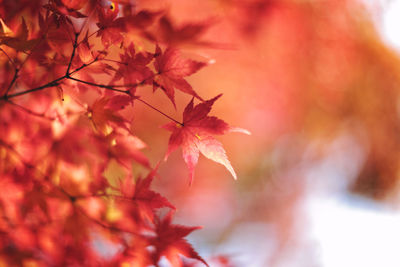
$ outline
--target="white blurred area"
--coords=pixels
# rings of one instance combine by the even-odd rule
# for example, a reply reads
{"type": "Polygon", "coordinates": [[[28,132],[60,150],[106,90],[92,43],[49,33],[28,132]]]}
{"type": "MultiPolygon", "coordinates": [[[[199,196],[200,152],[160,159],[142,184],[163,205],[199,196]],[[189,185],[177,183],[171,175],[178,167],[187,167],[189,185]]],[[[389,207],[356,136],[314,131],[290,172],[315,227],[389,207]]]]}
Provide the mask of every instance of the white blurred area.
{"type": "MultiPolygon", "coordinates": [[[[277,246],[276,225],[265,223],[242,223],[236,226],[230,237],[218,250],[219,254],[230,255],[236,263],[243,264],[248,267],[400,267],[400,212],[392,207],[362,197],[351,195],[346,189],[357,176],[368,152],[362,135],[363,129],[356,126],[356,122],[348,122],[343,127],[343,131],[326,146],[326,140],[309,145],[309,149],[305,152],[299,164],[295,166],[293,171],[304,177],[307,185],[295,216],[296,220],[294,226],[296,230],[283,247],[277,246]],[[283,251],[275,255],[279,250],[283,251]]],[[[277,144],[276,150],[282,149],[282,145],[277,144]]]]}
{"type": "Polygon", "coordinates": [[[371,202],[354,198],[348,198],[334,197],[332,198],[315,198],[310,200],[307,207],[310,217],[310,234],[319,247],[319,260],[322,267],[354,267],[358,266],[369,267],[396,267],[400,266],[400,255],[399,251],[400,243],[400,214],[389,210],[383,207],[371,202]]]}
{"type": "Polygon", "coordinates": [[[383,14],[381,23],[378,26],[384,40],[387,44],[399,52],[400,50],[400,0],[391,0],[384,3],[383,8],[383,14]]]}
{"type": "MultiPolygon", "coordinates": [[[[400,215],[399,211],[363,198],[347,195],[341,190],[322,195],[310,194],[305,206],[305,211],[308,215],[310,225],[309,236],[315,244],[319,255],[319,262],[321,267],[355,267],[359,266],[368,267],[396,267],[400,266],[400,215]]],[[[384,41],[395,50],[400,51],[400,0],[381,2],[382,14],[381,21],[377,21],[377,26],[380,31],[384,41]]],[[[345,155],[347,151],[343,150],[343,158],[333,156],[326,164],[327,169],[321,170],[320,174],[324,173],[329,176],[334,176],[340,170],[345,170],[345,162],[356,165],[360,155],[345,155]],[[329,171],[329,161],[333,169],[329,171]]],[[[344,177],[336,176],[339,185],[344,177]]],[[[352,175],[351,167],[346,176],[352,175]]]]}

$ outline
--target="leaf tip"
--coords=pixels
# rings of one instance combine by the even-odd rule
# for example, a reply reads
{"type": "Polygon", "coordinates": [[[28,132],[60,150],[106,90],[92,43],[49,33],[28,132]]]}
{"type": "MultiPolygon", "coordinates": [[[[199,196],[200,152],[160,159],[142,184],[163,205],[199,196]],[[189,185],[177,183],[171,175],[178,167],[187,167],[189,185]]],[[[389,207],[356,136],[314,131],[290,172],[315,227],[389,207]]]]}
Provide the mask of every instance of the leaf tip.
{"type": "Polygon", "coordinates": [[[246,129],[238,127],[230,127],[229,132],[237,132],[242,133],[247,135],[251,135],[251,132],[246,129]]]}

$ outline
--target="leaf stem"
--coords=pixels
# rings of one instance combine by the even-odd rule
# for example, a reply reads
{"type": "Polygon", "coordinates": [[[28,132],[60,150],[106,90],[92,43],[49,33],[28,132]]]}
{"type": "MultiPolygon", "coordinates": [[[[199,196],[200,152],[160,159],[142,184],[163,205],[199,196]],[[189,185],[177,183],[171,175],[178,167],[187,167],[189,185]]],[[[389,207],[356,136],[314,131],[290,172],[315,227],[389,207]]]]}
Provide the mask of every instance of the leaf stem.
{"type": "MultiPolygon", "coordinates": [[[[78,82],[97,87],[103,88],[109,90],[127,94],[131,95],[129,90],[121,90],[114,87],[116,86],[112,85],[109,85],[99,84],[87,81],[86,81],[72,77],[67,77],[67,78],[78,82]]],[[[183,126],[183,124],[160,110],[147,102],[136,96],[131,96],[135,99],[143,103],[154,110],[158,112],[167,118],[182,126],[183,126]]],[[[129,87],[126,85],[122,86],[125,87],[129,87]]],[[[143,83],[141,82],[142,83],[137,83],[139,84],[143,83]]]]}
{"type": "Polygon", "coordinates": [[[123,93],[129,94],[129,90],[124,90],[113,88],[116,86],[110,85],[99,84],[87,81],[82,80],[77,78],[71,77],[66,77],[71,80],[72,80],[85,84],[101,88],[103,88],[114,91],[118,92],[123,93]]]}
{"type": "Polygon", "coordinates": [[[135,98],[139,101],[143,103],[149,107],[163,115],[169,119],[173,121],[181,126],[184,126],[184,124],[180,122],[168,115],[152,105],[145,101],[140,98],[135,98]]]}
{"type": "MultiPolygon", "coordinates": [[[[101,28],[99,28],[99,29],[93,32],[89,35],[86,37],[88,39],[93,36],[93,35],[97,33],[101,30],[103,29],[101,28]]],[[[79,46],[83,41],[85,39],[83,39],[79,42],[78,43],[79,46]]]]}

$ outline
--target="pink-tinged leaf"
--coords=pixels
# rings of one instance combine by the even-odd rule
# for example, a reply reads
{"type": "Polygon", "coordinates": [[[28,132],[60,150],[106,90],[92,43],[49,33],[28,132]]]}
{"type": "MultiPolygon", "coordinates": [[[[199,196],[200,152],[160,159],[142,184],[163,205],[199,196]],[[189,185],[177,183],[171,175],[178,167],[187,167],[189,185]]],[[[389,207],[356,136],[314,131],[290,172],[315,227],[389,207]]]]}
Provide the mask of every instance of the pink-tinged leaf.
{"type": "Polygon", "coordinates": [[[196,164],[197,166],[199,155],[199,143],[202,142],[195,139],[187,138],[185,143],[183,144],[182,148],[182,152],[183,158],[189,170],[189,183],[192,184],[194,177],[194,171],[196,164]]]}
{"type": "Polygon", "coordinates": [[[232,175],[235,180],[237,179],[237,176],[226,155],[226,153],[221,143],[212,137],[208,136],[198,142],[197,146],[201,153],[206,157],[225,166],[229,171],[232,175]]]}
{"type": "Polygon", "coordinates": [[[180,126],[173,122],[170,122],[170,123],[163,125],[162,128],[173,132],[170,137],[169,139],[169,143],[167,152],[164,158],[164,160],[167,160],[169,155],[174,151],[181,146],[184,140],[181,131],[178,129],[183,126],[180,126]]]}
{"type": "Polygon", "coordinates": [[[237,127],[230,127],[229,130],[229,132],[237,132],[249,135],[251,135],[251,132],[246,129],[241,128],[237,127]]]}
{"type": "Polygon", "coordinates": [[[199,153],[203,154],[207,158],[212,160],[225,166],[227,170],[231,173],[234,179],[238,178],[228,159],[225,151],[221,143],[216,140],[212,135],[221,135],[232,131],[236,131],[248,134],[250,133],[246,130],[239,128],[230,127],[227,123],[222,120],[212,116],[208,116],[214,102],[222,95],[219,95],[211,99],[198,104],[194,107],[193,98],[187,105],[183,113],[183,124],[178,124],[171,122],[163,126],[164,129],[172,132],[170,137],[167,151],[165,157],[166,160],[170,154],[178,148],[182,146],[182,152],[183,158],[189,170],[189,179],[191,184],[193,179],[195,166],[197,165],[199,153]]]}

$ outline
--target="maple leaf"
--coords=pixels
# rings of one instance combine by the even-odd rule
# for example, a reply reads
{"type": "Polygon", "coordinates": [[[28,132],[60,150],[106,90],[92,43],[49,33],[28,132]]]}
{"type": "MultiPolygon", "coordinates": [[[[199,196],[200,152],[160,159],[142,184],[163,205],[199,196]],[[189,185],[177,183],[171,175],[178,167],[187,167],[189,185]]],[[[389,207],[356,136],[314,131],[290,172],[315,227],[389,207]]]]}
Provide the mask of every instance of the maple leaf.
{"type": "Polygon", "coordinates": [[[184,238],[193,231],[202,228],[200,227],[188,227],[180,225],[175,225],[171,224],[172,219],[173,211],[171,211],[161,220],[157,220],[155,224],[155,228],[156,236],[152,241],[155,248],[155,252],[153,255],[154,264],[156,265],[161,257],[165,256],[173,267],[178,267],[183,265],[181,260],[179,254],[189,258],[195,259],[200,261],[207,266],[209,266],[205,260],[199,256],[199,255],[193,248],[184,238]]]}
{"type": "Polygon", "coordinates": [[[37,44],[38,40],[34,39],[28,40],[29,31],[24,18],[22,18],[22,21],[20,26],[16,34],[13,37],[13,32],[7,26],[1,18],[0,21],[1,25],[0,36],[0,45],[4,44],[17,50],[22,51],[26,51],[30,50],[37,44]]]}
{"type": "Polygon", "coordinates": [[[97,10],[99,22],[98,21],[97,25],[99,29],[97,36],[101,36],[102,43],[106,49],[112,44],[119,43],[123,41],[123,37],[121,33],[123,31],[125,31],[125,23],[124,18],[115,18],[118,16],[119,10],[118,4],[111,3],[109,7],[106,9],[98,5],[96,10],[97,10]]]}
{"type": "Polygon", "coordinates": [[[211,99],[203,102],[194,106],[193,99],[190,102],[186,107],[183,114],[183,123],[179,124],[171,122],[162,126],[165,129],[172,131],[169,141],[168,148],[165,158],[166,160],[170,154],[179,147],[182,147],[183,158],[187,165],[190,173],[190,182],[192,182],[194,175],[194,169],[198,162],[199,152],[200,152],[206,157],[225,166],[236,180],[236,174],[229,161],[226,155],[226,153],[221,143],[211,136],[215,134],[220,135],[230,132],[241,132],[246,134],[250,134],[247,130],[232,127],[222,120],[212,116],[208,116],[214,102],[223,94],[221,94],[211,99]]]}
{"type": "Polygon", "coordinates": [[[125,214],[130,214],[136,217],[136,219],[140,219],[139,221],[146,219],[154,223],[154,218],[155,210],[160,208],[167,207],[175,210],[175,208],[166,198],[162,196],[158,193],[150,189],[151,184],[153,180],[158,167],[158,165],[144,178],[138,178],[135,183],[131,177],[126,177],[120,185],[120,189],[124,197],[134,202],[136,205],[132,206],[126,199],[120,204],[125,205],[126,209],[131,211],[125,214]]]}
{"type": "Polygon", "coordinates": [[[90,45],[88,41],[88,32],[86,32],[86,34],[84,38],[81,42],[81,43],[77,48],[77,54],[78,54],[81,61],[82,62],[86,64],[93,60],[93,53],[91,50],[93,46],[94,45],[90,45]]]}
{"type": "Polygon", "coordinates": [[[132,159],[139,163],[147,168],[150,168],[150,164],[148,158],[139,150],[146,147],[146,144],[137,137],[130,134],[114,133],[107,137],[112,140],[111,145],[109,153],[116,158],[118,162],[125,166],[129,166],[132,159]]]}
{"type": "Polygon", "coordinates": [[[120,96],[118,95],[111,98],[103,97],[95,101],[91,107],[88,110],[87,116],[91,119],[96,130],[106,135],[110,133],[112,129],[110,123],[117,125],[123,128],[126,128],[125,123],[125,119],[117,113],[117,111],[124,108],[132,99],[128,96],[120,96]]]}
{"type": "Polygon", "coordinates": [[[154,85],[154,90],[160,87],[166,94],[175,106],[174,93],[174,88],[191,95],[201,100],[203,99],[195,92],[190,84],[183,78],[192,74],[196,72],[200,69],[206,65],[206,63],[196,61],[182,58],[180,54],[179,50],[172,48],[168,48],[162,53],[161,49],[158,45],[156,48],[156,59],[154,63],[154,66],[158,74],[155,78],[154,85]]]}
{"type": "Polygon", "coordinates": [[[145,52],[141,53],[136,53],[135,50],[134,45],[131,43],[126,49],[124,54],[121,54],[120,57],[122,63],[119,68],[116,72],[115,76],[112,82],[120,80],[123,77],[125,85],[126,84],[134,85],[140,83],[147,84],[151,84],[153,75],[153,73],[146,65],[150,63],[153,58],[153,54],[145,52]]]}

